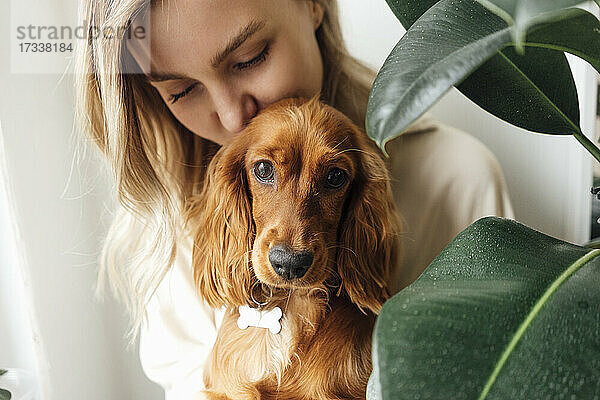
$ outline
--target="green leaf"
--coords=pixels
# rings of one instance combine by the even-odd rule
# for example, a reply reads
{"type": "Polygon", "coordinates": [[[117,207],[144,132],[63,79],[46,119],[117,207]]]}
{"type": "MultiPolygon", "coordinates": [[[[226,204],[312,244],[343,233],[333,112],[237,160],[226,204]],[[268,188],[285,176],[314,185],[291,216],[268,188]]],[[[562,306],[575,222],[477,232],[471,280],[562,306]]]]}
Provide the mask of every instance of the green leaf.
{"type": "Polygon", "coordinates": [[[600,394],[600,291],[600,250],[590,250],[555,239],[508,219],[488,217],[477,221],[456,237],[436,258],[416,282],[396,295],[385,304],[377,320],[374,335],[374,371],[371,386],[381,399],[476,399],[597,398],[600,394]]]}
{"type": "Polygon", "coordinates": [[[584,10],[578,8],[574,8],[561,12],[561,19],[549,24],[544,24],[532,28],[527,34],[524,45],[527,47],[539,47],[568,52],[577,56],[588,62],[600,73],[600,21],[592,14],[584,10]]]}
{"type": "MultiPolygon", "coordinates": [[[[600,22],[593,14],[578,8],[563,11],[560,15],[562,17],[553,24],[544,26],[528,33],[525,45],[532,47],[540,47],[569,52],[589,62],[594,68],[600,72],[600,22]]],[[[407,29],[428,9],[440,0],[433,0],[414,1],[409,0],[387,0],[388,5],[403,26],[407,29]]],[[[596,2],[600,5],[600,0],[596,0],[596,2]]]]}
{"type": "MultiPolygon", "coordinates": [[[[564,11],[563,19],[551,24],[545,24],[534,28],[528,33],[525,46],[538,48],[517,56],[513,49],[501,50],[465,79],[462,85],[456,86],[462,93],[491,114],[519,127],[536,132],[566,134],[564,130],[556,131],[567,122],[568,132],[572,127],[571,122],[579,123],[579,110],[576,89],[570,69],[563,56],[557,53],[563,51],[571,53],[585,60],[600,72],[600,21],[587,11],[577,8],[564,11]],[[533,104],[531,98],[541,98],[544,103],[544,96],[549,97],[556,106],[570,117],[572,121],[564,121],[561,114],[552,104],[533,104]],[[547,117],[553,113],[559,122],[549,122],[547,117]],[[557,98],[551,95],[566,91],[569,95],[557,98]],[[563,87],[552,89],[559,81],[563,87]],[[523,71],[531,71],[531,75],[525,76],[523,71]],[[550,108],[551,114],[544,113],[546,108],[550,108]],[[556,69],[552,64],[554,59],[557,64],[556,69]],[[546,93],[539,91],[545,87],[546,93]],[[524,110],[532,110],[531,115],[524,110]],[[545,128],[548,122],[551,127],[545,128]]],[[[388,4],[403,26],[409,27],[429,8],[439,0],[429,0],[416,2],[396,0],[388,0],[388,4]]]]}
{"type": "MultiPolygon", "coordinates": [[[[512,49],[503,47],[510,42],[509,28],[504,21],[474,1],[442,0],[426,11],[399,42],[382,67],[371,91],[367,113],[367,132],[382,148],[387,141],[399,135],[415,120],[438,100],[454,84],[469,98],[492,114],[522,128],[537,132],[560,134],[580,134],[577,94],[570,69],[560,51],[569,51],[584,58],[593,65],[598,62],[600,42],[593,37],[599,27],[597,18],[583,10],[568,10],[563,12],[563,20],[536,25],[527,38],[532,40],[531,47],[521,57],[512,49]],[[558,63],[555,68],[552,64],[552,59],[558,63]]],[[[389,0],[390,6],[407,24],[419,10],[412,13],[394,1],[389,0]]]]}
{"type": "Polygon", "coordinates": [[[501,50],[498,55],[487,61],[457,87],[461,92],[488,112],[512,124],[531,131],[552,134],[562,134],[579,133],[579,107],[576,87],[569,66],[562,52],[567,51],[584,59],[600,72],[600,22],[590,13],[581,9],[569,9],[562,14],[565,19],[536,27],[527,35],[525,45],[527,49],[524,55],[520,55],[511,47],[501,50]]]}
{"type": "Polygon", "coordinates": [[[414,23],[422,14],[439,1],[440,0],[386,0],[388,5],[405,29],[407,29],[414,24],[414,23]]]}
{"type": "Polygon", "coordinates": [[[462,83],[456,86],[460,91],[485,110],[498,117],[512,124],[530,131],[551,134],[571,134],[579,131],[579,106],[576,87],[567,59],[562,52],[536,48],[528,48],[525,56],[519,55],[512,46],[502,50],[491,60],[483,64],[462,83]]]}
{"type": "Polygon", "coordinates": [[[487,8],[498,15],[503,17],[509,25],[520,25],[525,28],[524,30],[538,19],[540,15],[545,14],[558,12],[562,10],[576,5],[583,2],[580,0],[477,0],[487,8]]]}
{"type": "MultiPolygon", "coordinates": [[[[8,390],[0,388],[0,400],[10,400],[12,396],[10,392],[8,390]]],[[[0,376],[1,376],[7,373],[8,371],[4,369],[0,369],[0,376]]]]}
{"type": "Polygon", "coordinates": [[[368,133],[379,145],[383,150],[387,141],[404,130],[408,125],[419,117],[453,85],[460,81],[510,40],[509,28],[503,20],[473,0],[441,0],[427,11],[415,22],[401,39],[388,57],[378,74],[370,93],[366,119],[368,133]]]}
{"type": "Polygon", "coordinates": [[[559,14],[564,9],[581,3],[581,0],[477,0],[487,8],[504,19],[512,28],[513,39],[516,44],[517,48],[521,48],[525,37],[525,33],[529,27],[542,20],[546,21],[559,14]]]}
{"type": "Polygon", "coordinates": [[[586,249],[587,248],[600,249],[600,239],[596,239],[598,240],[589,241],[591,242],[585,244],[586,249]]]}

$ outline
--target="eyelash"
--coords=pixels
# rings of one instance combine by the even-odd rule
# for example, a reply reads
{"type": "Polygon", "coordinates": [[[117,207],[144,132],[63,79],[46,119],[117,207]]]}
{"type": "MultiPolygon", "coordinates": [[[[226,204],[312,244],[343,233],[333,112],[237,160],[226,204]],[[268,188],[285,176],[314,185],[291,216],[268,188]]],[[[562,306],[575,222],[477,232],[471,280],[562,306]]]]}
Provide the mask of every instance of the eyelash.
{"type": "Polygon", "coordinates": [[[261,53],[249,61],[236,64],[236,68],[240,70],[242,70],[251,67],[264,61],[265,61],[269,53],[269,44],[267,44],[261,52],[261,53]]]}
{"type": "MultiPolygon", "coordinates": [[[[239,70],[243,70],[252,67],[265,61],[270,51],[269,44],[267,44],[260,54],[255,57],[249,61],[236,64],[235,67],[239,70]]],[[[179,93],[169,95],[169,99],[171,104],[173,104],[191,92],[198,83],[193,83],[181,92],[179,93]]]]}
{"type": "Polygon", "coordinates": [[[173,104],[183,97],[190,93],[197,84],[198,83],[194,83],[188,87],[180,93],[172,94],[171,94],[169,98],[172,105],[173,104]]]}

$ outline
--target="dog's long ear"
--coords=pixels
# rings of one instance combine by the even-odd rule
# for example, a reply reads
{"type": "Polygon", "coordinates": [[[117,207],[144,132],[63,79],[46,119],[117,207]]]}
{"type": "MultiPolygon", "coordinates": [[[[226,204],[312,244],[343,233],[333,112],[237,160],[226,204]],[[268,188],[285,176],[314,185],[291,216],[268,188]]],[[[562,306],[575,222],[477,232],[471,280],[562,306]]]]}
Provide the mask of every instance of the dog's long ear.
{"type": "Polygon", "coordinates": [[[255,278],[251,271],[249,260],[249,254],[254,238],[254,229],[251,213],[251,201],[244,164],[246,148],[245,140],[237,140],[218,151],[209,164],[201,194],[190,200],[186,213],[186,222],[195,233],[192,261],[195,282],[199,293],[210,306],[215,307],[226,305],[242,305],[248,303],[250,290],[255,278]]]}
{"type": "Polygon", "coordinates": [[[357,137],[360,144],[357,156],[359,161],[340,226],[340,241],[341,247],[338,252],[338,270],[342,283],[340,290],[344,289],[352,300],[363,312],[365,308],[377,314],[383,304],[390,296],[395,287],[393,280],[399,267],[401,222],[395,206],[389,180],[389,176],[383,160],[375,148],[369,144],[361,131],[357,137]]]}

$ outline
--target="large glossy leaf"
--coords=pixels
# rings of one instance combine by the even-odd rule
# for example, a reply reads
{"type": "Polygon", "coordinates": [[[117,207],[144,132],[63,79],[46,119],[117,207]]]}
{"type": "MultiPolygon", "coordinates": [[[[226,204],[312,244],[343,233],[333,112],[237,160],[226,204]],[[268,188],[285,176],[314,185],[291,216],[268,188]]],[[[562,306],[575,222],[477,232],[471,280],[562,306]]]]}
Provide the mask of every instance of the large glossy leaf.
{"type": "Polygon", "coordinates": [[[519,55],[512,46],[499,52],[491,62],[486,62],[469,76],[465,81],[457,86],[459,90],[482,108],[500,118],[522,128],[536,132],[552,134],[570,134],[579,130],[579,106],[576,88],[567,59],[562,52],[536,48],[528,48],[525,56],[519,55]]]}
{"type": "Polygon", "coordinates": [[[407,29],[427,10],[440,0],[386,0],[388,5],[405,29],[407,29]]]}
{"type": "MultiPolygon", "coordinates": [[[[510,123],[531,131],[562,134],[570,133],[573,121],[577,126],[579,119],[579,110],[576,89],[570,69],[561,52],[566,51],[583,58],[600,71],[600,41],[597,37],[600,30],[600,24],[594,16],[580,9],[575,9],[564,12],[564,20],[558,21],[550,26],[544,25],[533,30],[527,37],[527,46],[537,48],[517,56],[512,47],[500,51],[471,74],[457,88],[474,102],[492,114],[510,123]],[[561,81],[560,87],[554,87],[561,81]],[[563,114],[570,118],[563,118],[563,114]]],[[[388,0],[388,4],[403,26],[409,27],[430,7],[438,1],[432,0],[416,2],[397,0],[388,0]]]]}
{"type": "MultiPolygon", "coordinates": [[[[2,388],[0,388],[0,400],[9,400],[12,398],[12,394],[7,390],[2,388]]],[[[0,369],[0,376],[1,376],[7,373],[8,371],[4,369],[0,369]]]]}
{"type": "Polygon", "coordinates": [[[441,0],[422,15],[408,30],[389,55],[376,78],[370,94],[366,119],[367,131],[383,150],[387,141],[404,130],[412,122],[420,116],[452,86],[463,79],[510,40],[509,28],[503,20],[473,0],[441,0]]]}
{"type": "Polygon", "coordinates": [[[416,282],[396,295],[385,304],[377,320],[374,335],[374,373],[370,382],[371,399],[487,399],[598,398],[600,394],[600,263],[600,250],[590,250],[555,239],[510,220],[488,216],[477,221],[456,237],[436,258],[416,282]]]}
{"type": "Polygon", "coordinates": [[[507,23],[513,27],[512,34],[517,47],[521,47],[527,30],[532,25],[541,20],[545,20],[559,14],[560,10],[569,7],[579,4],[582,0],[476,0],[478,1],[493,12],[502,17],[507,23]]]}
{"type": "Polygon", "coordinates": [[[600,22],[595,16],[584,10],[577,8],[566,10],[561,13],[561,19],[551,24],[543,24],[538,27],[533,27],[526,37],[524,45],[527,47],[532,47],[545,48],[568,52],[577,56],[583,59],[589,63],[600,73],[600,22]]]}
{"type": "MultiPolygon", "coordinates": [[[[398,135],[433,104],[452,86],[462,82],[458,88],[476,103],[491,113],[515,125],[537,132],[566,134],[580,133],[576,90],[572,76],[562,54],[556,52],[568,51],[587,58],[593,65],[598,61],[598,41],[594,40],[599,26],[597,18],[582,10],[571,10],[564,12],[562,20],[537,25],[530,33],[532,47],[540,48],[517,57],[513,50],[501,50],[510,40],[509,28],[504,21],[474,1],[442,0],[426,11],[410,28],[391,53],[379,73],[371,92],[367,114],[367,131],[383,147],[388,140],[398,135]],[[558,68],[539,60],[559,60],[558,68]],[[494,73],[501,80],[487,79],[490,71],[494,73]],[[533,114],[524,114],[526,109],[535,110],[533,114]],[[481,65],[481,70],[469,75],[481,65]],[[500,93],[507,97],[498,98],[500,93]]],[[[403,24],[408,24],[422,8],[410,9],[411,4],[404,6],[396,0],[387,0],[391,8],[403,24]]]]}
{"type": "Polygon", "coordinates": [[[456,88],[488,112],[512,124],[531,131],[554,134],[568,134],[580,132],[579,123],[579,107],[576,88],[569,66],[562,51],[570,52],[584,59],[600,72],[600,23],[592,14],[580,9],[569,9],[562,15],[565,19],[533,29],[527,36],[525,44],[527,48],[525,54],[519,55],[512,46],[499,51],[497,55],[487,61],[456,88]]]}
{"type": "MultiPolygon", "coordinates": [[[[547,48],[548,53],[552,49],[571,53],[589,62],[594,68],[600,72],[600,40],[598,36],[600,29],[600,23],[595,16],[579,8],[575,8],[560,12],[561,19],[550,25],[545,25],[530,32],[527,36],[525,45],[531,47],[547,48]]],[[[407,29],[428,9],[440,0],[433,0],[414,1],[409,0],[387,0],[388,5],[403,26],[407,29]]],[[[528,53],[521,56],[528,57],[528,53]]]]}

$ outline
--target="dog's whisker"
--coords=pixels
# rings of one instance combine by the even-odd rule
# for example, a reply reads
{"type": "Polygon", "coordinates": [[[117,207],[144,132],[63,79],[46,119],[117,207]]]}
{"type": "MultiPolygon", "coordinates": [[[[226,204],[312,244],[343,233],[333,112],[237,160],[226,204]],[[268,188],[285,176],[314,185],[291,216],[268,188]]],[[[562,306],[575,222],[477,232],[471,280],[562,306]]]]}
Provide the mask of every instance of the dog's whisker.
{"type": "Polygon", "coordinates": [[[348,136],[346,136],[333,147],[333,150],[335,150],[345,142],[348,140],[348,136]]]}
{"type": "Polygon", "coordinates": [[[291,287],[288,292],[288,296],[286,301],[285,310],[283,311],[287,312],[288,307],[290,298],[291,298],[292,291],[291,287]]]}
{"type": "Polygon", "coordinates": [[[261,285],[261,289],[264,293],[264,285],[258,280],[256,280],[252,285],[250,291],[250,295],[252,302],[259,306],[263,306],[267,304],[268,303],[268,299],[263,303],[262,303],[255,299],[254,294],[254,287],[257,285],[261,285]]]}
{"type": "Polygon", "coordinates": [[[327,249],[334,248],[338,248],[344,250],[346,250],[350,252],[356,257],[358,257],[358,256],[354,250],[348,247],[340,245],[331,245],[333,246],[328,246],[327,249]]]}
{"type": "Polygon", "coordinates": [[[315,236],[323,236],[327,234],[329,232],[321,231],[316,231],[312,232],[312,235],[315,236]]]}
{"type": "Polygon", "coordinates": [[[364,150],[356,148],[348,148],[350,149],[345,149],[338,152],[334,155],[337,156],[343,154],[347,152],[356,151],[356,152],[368,154],[368,152],[364,150]]]}

